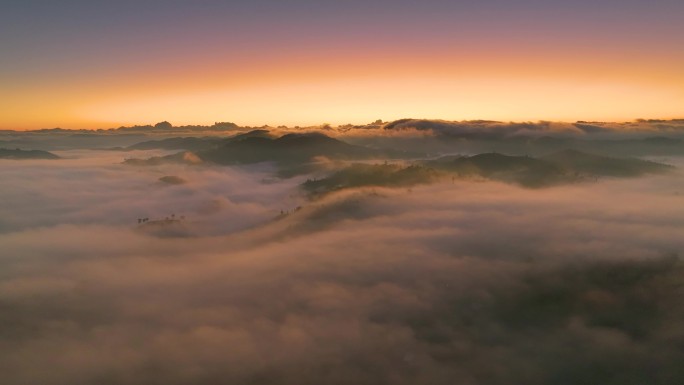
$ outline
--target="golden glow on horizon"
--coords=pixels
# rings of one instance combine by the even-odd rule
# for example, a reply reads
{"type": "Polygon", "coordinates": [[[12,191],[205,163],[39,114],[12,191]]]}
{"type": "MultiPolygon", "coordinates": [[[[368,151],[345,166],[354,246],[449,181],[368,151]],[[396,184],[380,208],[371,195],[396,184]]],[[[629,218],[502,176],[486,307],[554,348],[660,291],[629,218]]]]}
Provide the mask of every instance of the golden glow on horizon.
{"type": "Polygon", "coordinates": [[[511,120],[630,120],[643,116],[676,117],[680,107],[684,104],[684,97],[672,91],[638,84],[634,85],[595,82],[555,81],[535,79],[504,79],[490,78],[472,79],[417,78],[398,81],[392,78],[370,80],[362,78],[255,86],[222,91],[218,90],[158,95],[139,99],[119,100],[88,105],[79,111],[79,118],[92,121],[109,119],[114,116],[129,124],[165,120],[178,124],[210,124],[216,121],[230,120],[243,125],[314,125],[326,122],[334,124],[365,123],[378,119],[391,120],[408,117],[456,120],[480,119],[511,120]]]}
{"type": "Polygon", "coordinates": [[[684,75],[674,67],[655,71],[635,61],[628,65],[614,66],[609,58],[595,58],[590,65],[563,56],[545,57],[537,61],[501,54],[447,60],[441,57],[373,58],[362,54],[339,61],[329,57],[297,56],[287,60],[263,60],[257,66],[247,63],[226,68],[220,65],[160,71],[153,76],[154,70],[142,68],[136,73],[98,78],[96,82],[55,80],[54,84],[16,85],[0,94],[0,101],[5,108],[0,114],[0,129],[67,128],[108,128],[123,125],[146,124],[167,120],[176,125],[191,124],[211,124],[216,121],[228,121],[251,126],[269,125],[363,124],[377,119],[390,120],[409,117],[460,120],[476,119],[509,120],[602,120],[623,121],[638,118],[680,118],[684,112],[684,75]]]}

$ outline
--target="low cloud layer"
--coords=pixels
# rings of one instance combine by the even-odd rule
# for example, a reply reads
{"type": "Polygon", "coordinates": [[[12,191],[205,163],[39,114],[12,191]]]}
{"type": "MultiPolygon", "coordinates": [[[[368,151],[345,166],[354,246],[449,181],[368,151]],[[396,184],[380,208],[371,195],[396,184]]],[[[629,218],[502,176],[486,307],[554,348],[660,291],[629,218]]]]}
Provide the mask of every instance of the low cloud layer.
{"type": "Polygon", "coordinates": [[[679,171],[668,175],[530,190],[495,182],[443,182],[410,188],[346,190],[315,201],[306,200],[298,186],[302,179],[275,179],[267,166],[233,167],[166,165],[142,168],[121,165],[122,153],[65,150],[60,161],[6,161],[2,166],[0,241],[0,375],[4,384],[324,384],[550,384],[669,384],[682,382],[684,330],[680,284],[684,274],[679,256],[684,249],[684,175],[679,171]],[[187,216],[188,237],[162,237],[138,229],[137,217],[163,217],[171,214],[187,216]],[[173,186],[158,179],[176,175],[187,183],[173,186]]]}
{"type": "Polygon", "coordinates": [[[684,120],[680,119],[670,120],[639,120],[632,122],[593,122],[579,121],[574,123],[552,122],[545,121],[535,122],[520,122],[478,121],[452,121],[417,119],[402,119],[383,125],[384,130],[397,131],[415,130],[431,133],[438,136],[457,137],[472,139],[498,139],[518,137],[561,136],[593,136],[599,138],[621,137],[625,138],[648,135],[665,135],[682,136],[684,132],[684,120]]]}
{"type": "Polygon", "coordinates": [[[124,158],[144,154],[148,157],[152,152],[136,152],[128,153],[93,151],[66,151],[58,153],[65,159],[54,161],[3,161],[4,184],[0,194],[4,202],[0,215],[0,232],[36,227],[64,224],[130,225],[140,218],[160,219],[172,215],[185,216],[189,223],[203,228],[202,233],[208,231],[224,233],[251,226],[272,218],[281,210],[296,207],[301,199],[296,190],[299,179],[280,180],[272,177],[272,168],[266,165],[232,168],[167,164],[151,168],[132,167],[120,163],[124,158]],[[159,178],[181,178],[184,184],[170,184],[159,178]],[[219,223],[229,227],[220,228],[219,223]]]}

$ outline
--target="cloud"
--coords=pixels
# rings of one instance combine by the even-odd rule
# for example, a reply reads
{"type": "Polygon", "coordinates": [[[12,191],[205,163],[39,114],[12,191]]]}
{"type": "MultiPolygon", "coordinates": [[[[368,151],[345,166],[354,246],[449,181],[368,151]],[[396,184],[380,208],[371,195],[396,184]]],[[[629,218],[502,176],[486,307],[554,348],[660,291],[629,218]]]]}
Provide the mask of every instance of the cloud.
{"type": "Polygon", "coordinates": [[[80,152],[59,163],[36,161],[3,165],[0,279],[0,369],[4,384],[250,384],[376,384],[631,383],[671,384],[681,382],[683,328],[678,284],[684,276],[678,255],[684,248],[682,232],[684,176],[680,174],[531,190],[494,182],[446,182],[405,189],[372,188],[343,191],[315,201],[305,201],[298,188],[301,179],[273,179],[268,166],[219,168],[208,166],[164,165],[141,169],[120,164],[121,154],[80,152]],[[136,230],[139,215],[162,216],[185,213],[193,227],[193,238],[159,238],[136,230]],[[160,185],[158,177],[175,174],[188,182],[179,186],[160,185]]]}
{"type": "Polygon", "coordinates": [[[38,161],[3,163],[4,185],[1,193],[4,203],[1,213],[0,233],[39,226],[51,226],[59,224],[95,224],[126,225],[135,223],[137,218],[161,219],[172,214],[185,216],[199,227],[219,229],[215,224],[226,222],[227,228],[223,232],[251,226],[274,217],[280,209],[295,206],[299,198],[292,190],[299,182],[298,178],[262,183],[264,179],[272,180],[269,166],[259,165],[241,168],[201,167],[178,164],[159,165],[153,168],[139,168],[121,164],[124,155],[116,152],[68,151],[61,153],[70,158],[56,162],[38,161]],[[159,183],[159,179],[171,175],[184,179],[186,184],[172,186],[159,183]],[[232,217],[241,218],[241,222],[227,219],[232,217]]]}
{"type": "Polygon", "coordinates": [[[413,119],[403,119],[389,123],[384,126],[385,130],[414,130],[431,132],[435,135],[442,136],[460,137],[472,139],[499,139],[509,137],[524,135],[540,135],[578,133],[578,130],[568,124],[563,123],[541,122],[534,123],[530,122],[510,123],[491,121],[465,121],[461,122],[437,120],[413,119]]]}
{"type": "Polygon", "coordinates": [[[581,121],[574,123],[539,121],[541,122],[505,122],[481,120],[477,121],[453,121],[418,119],[401,119],[384,125],[384,130],[397,131],[410,131],[427,132],[437,136],[448,137],[456,137],[470,139],[499,139],[521,137],[530,137],[551,136],[558,137],[589,136],[595,139],[643,137],[645,135],[666,135],[681,136],[684,131],[684,125],[681,120],[643,120],[619,123],[611,122],[589,122],[581,121]]]}

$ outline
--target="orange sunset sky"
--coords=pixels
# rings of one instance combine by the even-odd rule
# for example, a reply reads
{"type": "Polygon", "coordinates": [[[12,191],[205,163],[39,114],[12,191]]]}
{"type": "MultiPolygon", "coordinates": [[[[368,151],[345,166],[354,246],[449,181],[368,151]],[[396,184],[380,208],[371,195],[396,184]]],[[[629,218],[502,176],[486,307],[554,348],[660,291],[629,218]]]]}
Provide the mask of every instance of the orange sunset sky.
{"type": "Polygon", "coordinates": [[[230,121],[243,125],[296,125],[364,123],[378,119],[417,118],[523,120],[631,120],[637,118],[681,118],[684,114],[684,3],[673,1],[543,1],[346,1],[257,1],[249,2],[213,1],[123,1],[112,4],[82,1],[46,2],[10,2],[0,17],[0,129],[74,128],[105,128],[169,120],[176,125],[230,121]]]}

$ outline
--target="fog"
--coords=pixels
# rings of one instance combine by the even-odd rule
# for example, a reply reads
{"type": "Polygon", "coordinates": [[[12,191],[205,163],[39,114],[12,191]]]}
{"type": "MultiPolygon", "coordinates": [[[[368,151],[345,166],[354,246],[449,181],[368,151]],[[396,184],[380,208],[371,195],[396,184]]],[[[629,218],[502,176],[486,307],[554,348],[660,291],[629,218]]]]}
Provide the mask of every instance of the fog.
{"type": "Polygon", "coordinates": [[[0,195],[0,378],[3,384],[470,384],[670,384],[684,382],[684,322],[681,283],[684,279],[680,258],[684,245],[684,177],[681,158],[667,159],[679,168],[668,174],[530,189],[493,181],[447,180],[401,188],[366,187],[346,189],[310,200],[300,186],[308,176],[277,178],[272,164],[236,166],[169,164],[141,167],[121,164],[125,158],[170,154],[162,151],[119,152],[63,149],[58,160],[2,160],[0,195]],[[164,220],[172,215],[180,231],[167,231],[164,220]],[[169,175],[185,181],[173,185],[159,179],[169,175]],[[156,226],[138,222],[142,218],[163,222],[156,226]]]}
{"type": "Polygon", "coordinates": [[[3,187],[0,193],[4,202],[0,214],[0,232],[36,227],[64,224],[89,224],[131,226],[140,218],[162,219],[172,214],[186,216],[188,225],[204,227],[202,233],[224,233],[259,223],[274,217],[279,210],[296,207],[300,198],[295,188],[300,181],[298,178],[283,180],[272,178],[269,165],[259,165],[231,168],[206,166],[196,167],[179,164],[160,165],[154,168],[137,168],[120,164],[124,158],[142,154],[146,156],[164,154],[160,152],[133,152],[124,154],[115,152],[80,150],[54,152],[64,158],[56,161],[3,161],[3,187]],[[162,182],[164,176],[175,176],[186,181],[181,186],[162,182]]]}

